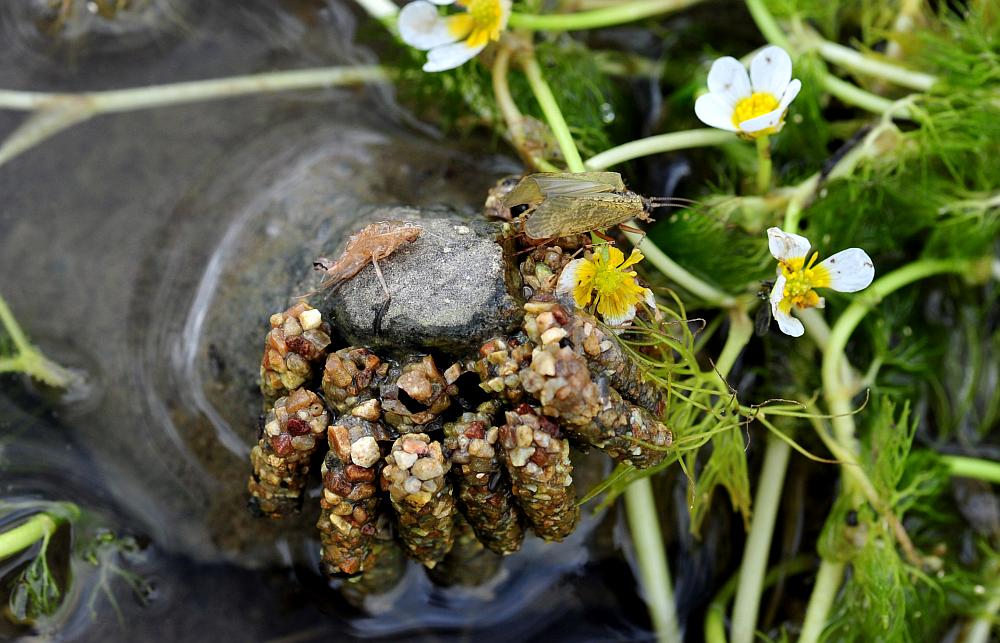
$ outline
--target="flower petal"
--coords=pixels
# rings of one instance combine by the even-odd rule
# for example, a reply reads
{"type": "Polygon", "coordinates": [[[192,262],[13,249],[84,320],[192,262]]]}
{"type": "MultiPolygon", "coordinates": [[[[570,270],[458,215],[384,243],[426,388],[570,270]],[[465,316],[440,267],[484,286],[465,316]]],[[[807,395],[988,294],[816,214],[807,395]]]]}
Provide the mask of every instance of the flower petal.
{"type": "Polygon", "coordinates": [[[750,65],[750,80],[754,92],[766,92],[777,98],[783,94],[791,79],[792,63],[790,56],[785,50],[777,46],[768,46],[762,50],[755,56],[750,65]]]}
{"type": "Polygon", "coordinates": [[[580,269],[588,262],[584,259],[574,259],[567,263],[561,272],[557,282],[556,291],[558,295],[572,294],[572,293],[580,279],[580,269]]]}
{"type": "Polygon", "coordinates": [[[645,287],[645,296],[644,301],[655,313],[656,309],[656,303],[654,294],[651,289],[645,287]]]}
{"type": "Polygon", "coordinates": [[[607,264],[609,268],[620,270],[625,258],[621,250],[610,244],[604,247],[606,247],[608,254],[608,262],[607,264]]]}
{"type": "Polygon", "coordinates": [[[788,233],[776,227],[772,227],[767,230],[769,247],[770,252],[775,259],[782,261],[798,258],[802,258],[806,256],[811,245],[808,239],[799,235],[792,233],[788,233]]]}
{"type": "Polygon", "coordinates": [[[456,38],[452,34],[448,26],[448,21],[439,14],[437,8],[432,4],[424,0],[418,0],[405,5],[400,12],[397,21],[397,25],[400,37],[406,44],[421,50],[429,50],[445,44],[455,42],[456,38]]]}
{"type": "Polygon", "coordinates": [[[733,123],[733,106],[729,104],[717,94],[707,93],[697,99],[695,105],[695,113],[699,120],[711,127],[734,132],[738,130],[733,123]]]}
{"type": "Polygon", "coordinates": [[[769,298],[771,307],[772,315],[777,322],[780,330],[786,334],[795,337],[803,336],[804,328],[800,321],[791,316],[790,312],[785,312],[780,304],[783,299],[784,289],[787,281],[783,275],[779,275],[776,279],[769,298]]]}
{"type": "Polygon", "coordinates": [[[778,108],[767,113],[744,121],[739,124],[739,129],[747,134],[769,129],[780,130],[785,110],[779,106],[778,108]]]}
{"type": "Polygon", "coordinates": [[[634,319],[636,313],[636,309],[635,305],[630,305],[618,315],[608,314],[602,315],[606,324],[613,326],[620,326],[634,319]]]}
{"type": "Polygon", "coordinates": [[[793,79],[787,86],[782,96],[779,104],[779,108],[786,110],[791,103],[801,90],[801,82],[797,79],[793,79]]]}
{"type": "Polygon", "coordinates": [[[627,268],[638,263],[644,259],[644,257],[640,251],[634,247],[629,257],[620,265],[619,269],[624,271],[627,268]]]}
{"type": "Polygon", "coordinates": [[[873,262],[866,252],[858,248],[851,248],[839,252],[829,257],[818,265],[830,273],[830,288],[842,292],[855,292],[866,288],[873,280],[875,272],[873,262]]]}
{"type": "Polygon", "coordinates": [[[750,81],[745,68],[737,59],[728,56],[717,59],[713,64],[709,72],[707,82],[709,90],[732,108],[739,100],[750,95],[751,91],[750,81]]]}
{"type": "Polygon", "coordinates": [[[456,68],[474,57],[484,49],[485,45],[477,47],[470,47],[464,42],[456,42],[431,49],[428,53],[428,61],[423,67],[424,72],[436,72],[456,68]]]}
{"type": "Polygon", "coordinates": [[[445,6],[450,5],[455,3],[455,0],[430,0],[433,4],[441,6],[445,6]]]}

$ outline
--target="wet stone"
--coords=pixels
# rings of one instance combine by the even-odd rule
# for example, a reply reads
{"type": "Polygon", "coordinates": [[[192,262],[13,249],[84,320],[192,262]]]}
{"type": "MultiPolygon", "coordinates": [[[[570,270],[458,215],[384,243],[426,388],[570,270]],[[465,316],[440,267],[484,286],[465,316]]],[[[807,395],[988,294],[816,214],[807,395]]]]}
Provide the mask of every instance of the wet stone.
{"type": "MultiPolygon", "coordinates": [[[[367,216],[367,220],[399,220],[416,222],[424,228],[421,237],[378,262],[392,296],[376,328],[386,294],[371,264],[337,290],[315,295],[310,300],[330,318],[348,341],[377,350],[434,349],[458,354],[472,350],[491,337],[508,332],[518,323],[519,311],[505,284],[503,250],[495,240],[498,228],[475,218],[466,218],[445,208],[388,207],[379,209],[367,216]]],[[[343,248],[329,248],[327,256],[335,259],[343,248]]]]}

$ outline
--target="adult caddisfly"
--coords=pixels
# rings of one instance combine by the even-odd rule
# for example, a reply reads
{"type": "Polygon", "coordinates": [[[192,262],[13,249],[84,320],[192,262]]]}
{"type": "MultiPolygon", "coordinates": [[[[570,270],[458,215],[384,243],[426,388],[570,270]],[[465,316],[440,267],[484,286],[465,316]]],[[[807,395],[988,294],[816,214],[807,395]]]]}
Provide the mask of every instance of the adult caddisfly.
{"type": "Polygon", "coordinates": [[[587,172],[583,173],[538,173],[525,176],[504,199],[504,208],[513,210],[522,209],[524,234],[534,240],[555,238],[610,228],[634,219],[651,221],[650,212],[655,208],[678,203],[675,199],[647,198],[627,190],[620,174],[613,172],[587,172]]]}

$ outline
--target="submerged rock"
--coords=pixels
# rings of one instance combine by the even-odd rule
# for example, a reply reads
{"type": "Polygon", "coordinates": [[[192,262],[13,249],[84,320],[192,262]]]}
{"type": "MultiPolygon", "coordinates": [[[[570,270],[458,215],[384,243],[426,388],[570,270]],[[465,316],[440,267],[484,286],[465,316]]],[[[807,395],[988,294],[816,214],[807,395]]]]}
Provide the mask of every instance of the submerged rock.
{"type": "Polygon", "coordinates": [[[389,300],[373,266],[369,264],[339,289],[313,298],[317,306],[327,315],[349,343],[375,348],[439,350],[449,353],[462,353],[473,349],[490,337],[508,332],[518,321],[519,308],[508,292],[504,281],[505,265],[502,247],[494,240],[498,230],[493,226],[445,208],[388,207],[376,209],[364,218],[375,220],[397,220],[417,222],[424,228],[421,236],[411,244],[407,244],[379,263],[391,296],[389,300]]]}

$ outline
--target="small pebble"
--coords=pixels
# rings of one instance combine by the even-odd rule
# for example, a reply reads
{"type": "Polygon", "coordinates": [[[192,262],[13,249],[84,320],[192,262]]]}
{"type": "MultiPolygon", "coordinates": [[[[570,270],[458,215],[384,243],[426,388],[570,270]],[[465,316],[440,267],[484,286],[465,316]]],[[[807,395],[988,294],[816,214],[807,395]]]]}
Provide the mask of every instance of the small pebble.
{"type": "Polygon", "coordinates": [[[397,465],[402,469],[407,470],[411,468],[419,457],[415,453],[411,453],[404,451],[397,451],[392,453],[397,465]]]}
{"type": "Polygon", "coordinates": [[[412,465],[411,474],[422,480],[430,480],[443,475],[444,471],[440,462],[430,458],[422,458],[412,465]]]}
{"type": "Polygon", "coordinates": [[[364,436],[351,445],[351,458],[354,464],[363,467],[369,467],[373,465],[380,459],[381,455],[377,442],[372,436],[364,436]]]}
{"type": "Polygon", "coordinates": [[[311,309],[303,312],[299,317],[299,322],[303,330],[310,330],[318,328],[321,323],[321,314],[319,310],[315,309],[311,309]]]}

